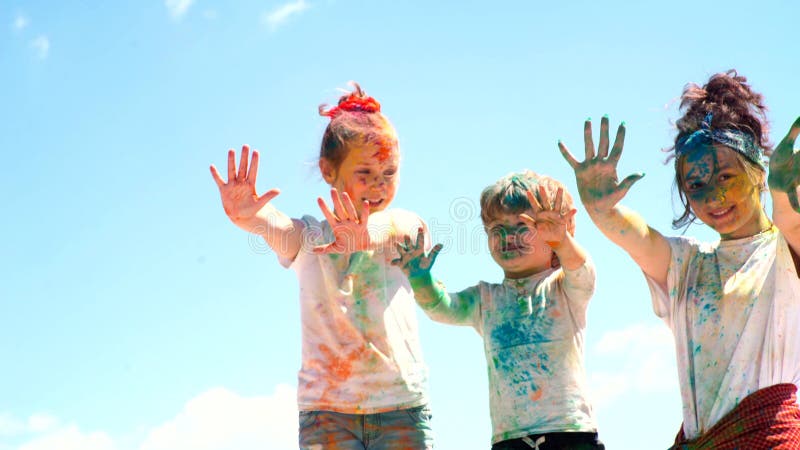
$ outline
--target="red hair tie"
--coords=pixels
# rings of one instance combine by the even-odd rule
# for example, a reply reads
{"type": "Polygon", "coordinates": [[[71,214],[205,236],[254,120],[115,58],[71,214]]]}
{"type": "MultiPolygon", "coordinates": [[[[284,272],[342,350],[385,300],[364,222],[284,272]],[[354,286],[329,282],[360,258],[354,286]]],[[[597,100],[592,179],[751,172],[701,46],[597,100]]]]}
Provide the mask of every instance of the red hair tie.
{"type": "Polygon", "coordinates": [[[336,117],[343,112],[360,112],[371,113],[380,112],[380,103],[372,97],[366,96],[362,96],[357,93],[353,93],[339,101],[338,105],[324,112],[324,105],[320,107],[320,115],[328,117],[332,119],[336,117]]]}

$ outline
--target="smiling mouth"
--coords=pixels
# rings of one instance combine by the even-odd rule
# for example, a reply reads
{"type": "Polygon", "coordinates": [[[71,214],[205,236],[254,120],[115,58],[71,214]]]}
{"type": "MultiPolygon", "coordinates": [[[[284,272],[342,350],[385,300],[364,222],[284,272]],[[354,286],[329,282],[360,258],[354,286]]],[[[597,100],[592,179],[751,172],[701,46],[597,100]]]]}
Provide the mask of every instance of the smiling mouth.
{"type": "Polygon", "coordinates": [[[384,201],[383,199],[375,200],[364,199],[365,202],[366,200],[369,204],[370,208],[374,208],[380,206],[384,201]]]}
{"type": "Polygon", "coordinates": [[[709,215],[714,218],[718,219],[723,217],[730,213],[733,209],[735,207],[731,206],[722,210],[712,211],[714,212],[709,212],[709,215]]]}

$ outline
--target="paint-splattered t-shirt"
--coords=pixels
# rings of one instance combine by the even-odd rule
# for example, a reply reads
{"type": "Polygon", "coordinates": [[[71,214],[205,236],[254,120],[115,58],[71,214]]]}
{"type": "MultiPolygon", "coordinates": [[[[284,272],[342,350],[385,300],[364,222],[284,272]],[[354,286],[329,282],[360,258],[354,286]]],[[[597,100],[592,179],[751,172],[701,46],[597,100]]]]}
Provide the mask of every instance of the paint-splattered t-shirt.
{"type": "Polygon", "coordinates": [[[575,270],[552,269],[519,280],[505,279],[501,285],[484,282],[456,293],[449,293],[449,302],[443,301],[424,309],[433,320],[446,323],[473,326],[483,338],[488,370],[493,443],[540,433],[577,431],[596,432],[596,424],[589,399],[584,364],[584,332],[586,325],[586,309],[595,287],[595,270],[588,260],[583,266],[575,270]]]}
{"type": "Polygon", "coordinates": [[[671,250],[666,292],[652,280],[648,279],[655,311],[670,327],[674,336],[683,406],[684,434],[690,439],[701,435],[735,407],[742,399],[759,389],[782,383],[800,383],[800,286],[788,245],[781,233],[775,227],[752,237],[711,243],[701,243],[689,238],[668,238],[671,250]]]}
{"type": "MultiPolygon", "coordinates": [[[[427,403],[427,368],[423,361],[419,339],[414,295],[406,276],[389,262],[397,255],[390,251],[367,251],[350,254],[317,255],[311,252],[312,246],[333,241],[330,226],[309,216],[304,216],[303,247],[293,261],[280,262],[295,269],[299,280],[302,333],[302,366],[298,375],[298,409],[303,410],[324,410],[355,414],[367,414],[409,408],[427,403]]],[[[378,216],[386,222],[373,224],[406,233],[415,232],[422,222],[414,213],[393,209],[370,215],[370,227],[378,216]]]]}

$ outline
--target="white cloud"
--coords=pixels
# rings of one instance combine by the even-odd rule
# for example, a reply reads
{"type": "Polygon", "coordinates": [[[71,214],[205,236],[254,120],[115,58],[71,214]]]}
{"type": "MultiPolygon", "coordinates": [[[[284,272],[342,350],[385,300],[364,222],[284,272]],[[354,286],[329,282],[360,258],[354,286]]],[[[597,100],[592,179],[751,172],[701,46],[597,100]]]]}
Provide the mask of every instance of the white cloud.
{"type": "Polygon", "coordinates": [[[4,436],[8,437],[19,436],[27,434],[40,434],[55,429],[59,424],[58,419],[48,414],[42,413],[37,413],[29,416],[27,420],[21,420],[7,413],[4,413],[0,415],[0,436],[4,436]]]}
{"type": "Polygon", "coordinates": [[[21,14],[18,14],[15,18],[12,26],[14,30],[19,31],[25,28],[30,24],[29,19],[25,16],[21,14]]]}
{"type": "Polygon", "coordinates": [[[20,446],[17,450],[117,450],[112,440],[106,433],[100,432],[85,433],[80,431],[77,426],[72,425],[67,427],[61,428],[45,435],[34,439],[20,446]]]}
{"type": "Polygon", "coordinates": [[[0,414],[0,437],[5,436],[12,436],[24,433],[26,430],[26,426],[24,422],[15,418],[8,413],[0,414]]]}
{"type": "Polygon", "coordinates": [[[189,401],[177,416],[152,430],[141,445],[140,450],[253,450],[260,449],[289,450],[297,448],[297,414],[295,390],[287,385],[277,385],[273,396],[243,397],[224,388],[215,388],[201,394],[189,401]]]}
{"type": "Polygon", "coordinates": [[[48,57],[50,46],[50,42],[46,35],[40,35],[31,41],[30,45],[34,50],[39,58],[44,59],[48,57]]]}
{"type": "Polygon", "coordinates": [[[590,372],[589,381],[595,404],[601,405],[609,403],[625,392],[647,392],[664,391],[673,389],[677,391],[677,376],[672,335],[668,328],[662,324],[656,325],[636,324],[621,330],[606,332],[592,348],[592,354],[615,369],[597,370],[590,372]]]}
{"type": "Polygon", "coordinates": [[[184,16],[192,4],[194,0],[165,0],[165,5],[169,13],[172,18],[178,20],[184,16]]]}
{"type": "Polygon", "coordinates": [[[293,15],[301,13],[310,7],[308,3],[304,0],[297,0],[292,2],[284,4],[278,7],[270,12],[263,15],[262,20],[271,30],[275,30],[293,15]]]}
{"type": "Polygon", "coordinates": [[[46,432],[55,428],[59,425],[59,419],[48,414],[39,413],[31,415],[28,419],[27,426],[30,433],[41,433],[46,432]]]}
{"type": "MultiPolygon", "coordinates": [[[[138,445],[135,441],[115,439],[103,431],[83,432],[75,424],[63,425],[59,419],[47,414],[33,414],[25,421],[8,414],[0,414],[0,437],[12,438],[22,443],[13,450],[120,450],[124,449],[151,450],[293,450],[297,448],[298,417],[296,403],[296,390],[289,385],[279,384],[270,396],[243,397],[225,388],[214,388],[200,394],[188,401],[182,410],[176,416],[153,428],[136,434],[144,437],[138,445]]],[[[7,449],[0,443],[0,449],[7,449]]]]}

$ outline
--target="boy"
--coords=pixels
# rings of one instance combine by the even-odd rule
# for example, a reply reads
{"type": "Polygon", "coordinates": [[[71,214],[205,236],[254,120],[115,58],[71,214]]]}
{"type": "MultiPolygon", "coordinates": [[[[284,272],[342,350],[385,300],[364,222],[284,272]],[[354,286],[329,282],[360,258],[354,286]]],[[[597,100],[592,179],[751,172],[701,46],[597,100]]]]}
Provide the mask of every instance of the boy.
{"type": "Polygon", "coordinates": [[[457,293],[447,293],[443,284],[432,277],[430,270],[442,246],[436,244],[426,256],[420,232],[415,245],[407,238],[404,245],[397,245],[401,257],[393,261],[408,275],[417,302],[432,320],[457,325],[472,325],[483,338],[489,378],[492,427],[492,450],[523,449],[605,449],[599,440],[587,392],[583,359],[583,345],[587,306],[594,290],[595,273],[587,254],[573,238],[575,210],[571,198],[561,183],[552,178],[526,171],[506,176],[484,190],[480,198],[482,220],[488,236],[488,244],[492,257],[503,270],[506,278],[499,284],[483,282],[457,293]]]}

